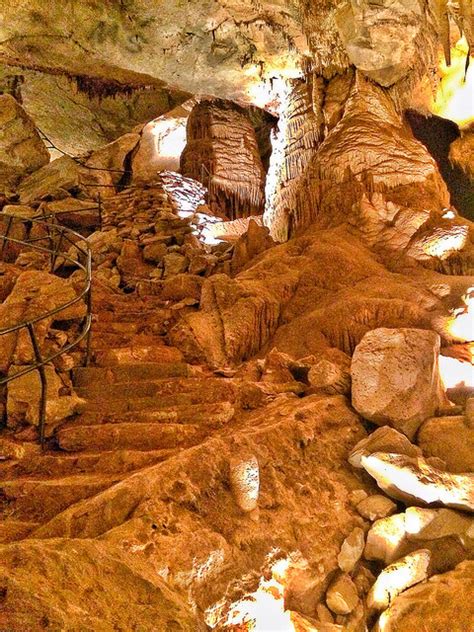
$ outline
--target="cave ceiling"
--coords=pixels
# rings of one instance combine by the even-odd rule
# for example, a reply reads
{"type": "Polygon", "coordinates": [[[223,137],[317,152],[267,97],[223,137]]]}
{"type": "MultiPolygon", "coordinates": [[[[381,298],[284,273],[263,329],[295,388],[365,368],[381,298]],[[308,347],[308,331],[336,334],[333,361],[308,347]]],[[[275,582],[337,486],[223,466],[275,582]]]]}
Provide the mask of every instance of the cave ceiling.
{"type": "Polygon", "coordinates": [[[436,56],[441,40],[449,37],[444,26],[447,6],[442,0],[406,0],[353,3],[335,0],[277,0],[273,1],[241,0],[170,1],[148,0],[62,0],[53,3],[31,0],[15,2],[0,0],[0,90],[4,91],[13,84],[20,93],[25,107],[44,132],[64,150],[76,153],[97,147],[127,131],[168,111],[193,95],[209,95],[272,109],[275,97],[274,80],[301,77],[308,68],[328,78],[354,65],[387,89],[412,74],[421,75],[436,56]]]}

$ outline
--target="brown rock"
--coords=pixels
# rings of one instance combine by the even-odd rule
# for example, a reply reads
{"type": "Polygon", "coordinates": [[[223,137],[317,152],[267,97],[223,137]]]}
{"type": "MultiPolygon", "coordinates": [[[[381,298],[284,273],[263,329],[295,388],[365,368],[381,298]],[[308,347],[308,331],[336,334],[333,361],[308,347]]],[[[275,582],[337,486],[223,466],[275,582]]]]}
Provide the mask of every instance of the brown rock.
{"type": "Polygon", "coordinates": [[[365,544],[365,538],[364,531],[360,528],[357,527],[346,537],[341,546],[340,552],[338,556],[338,567],[344,572],[349,573],[353,570],[363,553],[365,544]]]}
{"type": "Polygon", "coordinates": [[[437,417],[427,420],[421,427],[418,432],[417,442],[422,450],[425,457],[438,457],[446,463],[446,468],[451,472],[474,472],[474,427],[470,427],[463,416],[451,416],[449,417],[437,417]]]}
{"type": "Polygon", "coordinates": [[[168,254],[163,258],[164,266],[164,278],[166,278],[178,274],[186,272],[189,264],[188,258],[178,253],[173,252],[168,254]]]}
{"type": "Polygon", "coordinates": [[[188,298],[192,298],[199,302],[201,296],[201,292],[203,281],[202,277],[195,275],[180,273],[166,279],[163,283],[163,287],[161,297],[164,300],[179,301],[188,298]]]}
{"type": "Polygon", "coordinates": [[[158,242],[146,245],[143,250],[143,257],[145,261],[152,263],[160,263],[168,251],[166,244],[158,242]]]}
{"type": "MultiPolygon", "coordinates": [[[[15,427],[25,422],[34,425],[39,425],[39,412],[41,392],[41,382],[37,371],[33,371],[8,383],[7,412],[8,426],[15,427]]],[[[52,366],[45,366],[47,387],[46,394],[46,436],[51,435],[54,429],[59,423],[79,410],[85,402],[75,394],[62,396],[63,383],[52,366]]],[[[26,367],[15,367],[8,373],[11,375],[26,367]]]]}
{"type": "Polygon", "coordinates": [[[78,540],[58,539],[46,541],[28,540],[1,546],[0,576],[4,592],[2,608],[0,614],[0,628],[12,631],[28,630],[34,632],[42,630],[47,619],[49,628],[59,630],[87,628],[93,630],[131,629],[138,626],[145,632],[156,630],[156,621],[165,630],[179,629],[185,632],[202,632],[207,628],[195,616],[191,615],[185,600],[155,573],[151,572],[146,558],[124,552],[124,548],[93,540],[78,540]],[[66,599],[59,587],[74,586],[74,590],[68,590],[66,599]]]}
{"type": "Polygon", "coordinates": [[[389,516],[396,512],[397,508],[395,503],[385,496],[381,495],[371,495],[361,501],[357,506],[357,511],[364,517],[372,521],[378,520],[389,516]]]}
{"type": "Polygon", "coordinates": [[[343,574],[337,577],[331,584],[328,589],[326,595],[326,602],[330,610],[337,614],[348,614],[354,610],[359,601],[357,590],[349,575],[343,574]]]}
{"type": "Polygon", "coordinates": [[[438,335],[434,332],[414,329],[390,329],[382,328],[368,332],[355,350],[351,365],[352,383],[352,403],[356,410],[364,417],[380,425],[390,425],[412,438],[423,421],[434,414],[441,403],[438,364],[438,358],[440,343],[438,335]]]}

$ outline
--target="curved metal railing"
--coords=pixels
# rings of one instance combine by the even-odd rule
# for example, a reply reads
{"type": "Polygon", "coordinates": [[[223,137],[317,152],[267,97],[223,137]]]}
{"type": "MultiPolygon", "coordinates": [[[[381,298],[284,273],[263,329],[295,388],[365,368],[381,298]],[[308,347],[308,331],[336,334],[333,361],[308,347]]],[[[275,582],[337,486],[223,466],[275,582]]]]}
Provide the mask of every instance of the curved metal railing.
{"type": "Polygon", "coordinates": [[[15,379],[37,370],[39,374],[41,386],[39,409],[39,434],[41,446],[44,447],[45,435],[47,385],[45,366],[60,356],[77,346],[82,340],[86,339],[83,364],[88,365],[90,353],[90,339],[92,315],[91,291],[92,258],[88,243],[84,237],[65,226],[46,221],[53,218],[53,215],[27,218],[1,213],[0,217],[6,222],[4,233],[0,235],[0,260],[4,258],[6,244],[14,244],[22,248],[28,248],[47,255],[50,259],[50,270],[57,273],[66,262],[83,271],[85,275],[83,288],[76,297],[57,307],[31,319],[0,330],[0,337],[13,334],[22,330],[27,330],[31,343],[35,362],[24,369],[12,374],[0,378],[0,387],[15,379]],[[86,305],[86,313],[82,320],[80,331],[73,340],[60,349],[44,357],[35,331],[35,324],[55,316],[83,300],[86,305]],[[21,239],[11,236],[12,229],[17,223],[25,226],[40,225],[45,229],[45,234],[36,237],[21,239]],[[75,249],[76,259],[63,251],[62,247],[67,244],[75,249]],[[39,244],[45,241],[49,243],[47,247],[39,244]]]}

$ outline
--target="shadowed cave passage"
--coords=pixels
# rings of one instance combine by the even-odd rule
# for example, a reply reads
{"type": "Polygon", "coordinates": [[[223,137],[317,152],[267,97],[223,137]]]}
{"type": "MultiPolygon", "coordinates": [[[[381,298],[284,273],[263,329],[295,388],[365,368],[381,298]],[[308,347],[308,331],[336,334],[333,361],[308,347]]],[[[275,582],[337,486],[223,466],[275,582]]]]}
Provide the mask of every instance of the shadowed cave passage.
{"type": "Polygon", "coordinates": [[[471,220],[474,220],[474,199],[472,179],[460,166],[449,160],[450,145],[461,136],[458,126],[453,122],[434,115],[425,116],[413,110],[407,110],[405,116],[415,137],[425,145],[430,153],[436,161],[442,176],[448,187],[451,197],[451,202],[461,215],[471,220]]]}

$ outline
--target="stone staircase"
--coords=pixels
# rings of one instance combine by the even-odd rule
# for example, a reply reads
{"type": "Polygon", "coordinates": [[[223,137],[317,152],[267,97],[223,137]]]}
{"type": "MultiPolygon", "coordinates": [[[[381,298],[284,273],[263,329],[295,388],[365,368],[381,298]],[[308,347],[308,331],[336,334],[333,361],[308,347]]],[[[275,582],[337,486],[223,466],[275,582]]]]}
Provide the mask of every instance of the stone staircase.
{"type": "Polygon", "coordinates": [[[24,458],[0,462],[0,542],[9,542],[25,537],[75,503],[93,496],[142,468],[163,461],[178,451],[195,445],[230,422],[234,418],[238,389],[232,381],[186,363],[179,349],[167,345],[165,340],[166,328],[171,315],[167,305],[154,296],[138,297],[134,294],[102,294],[94,298],[93,312],[92,357],[91,366],[73,370],[74,389],[85,401],[81,414],[63,424],[56,432],[43,453],[36,444],[26,444],[24,458]]]}

